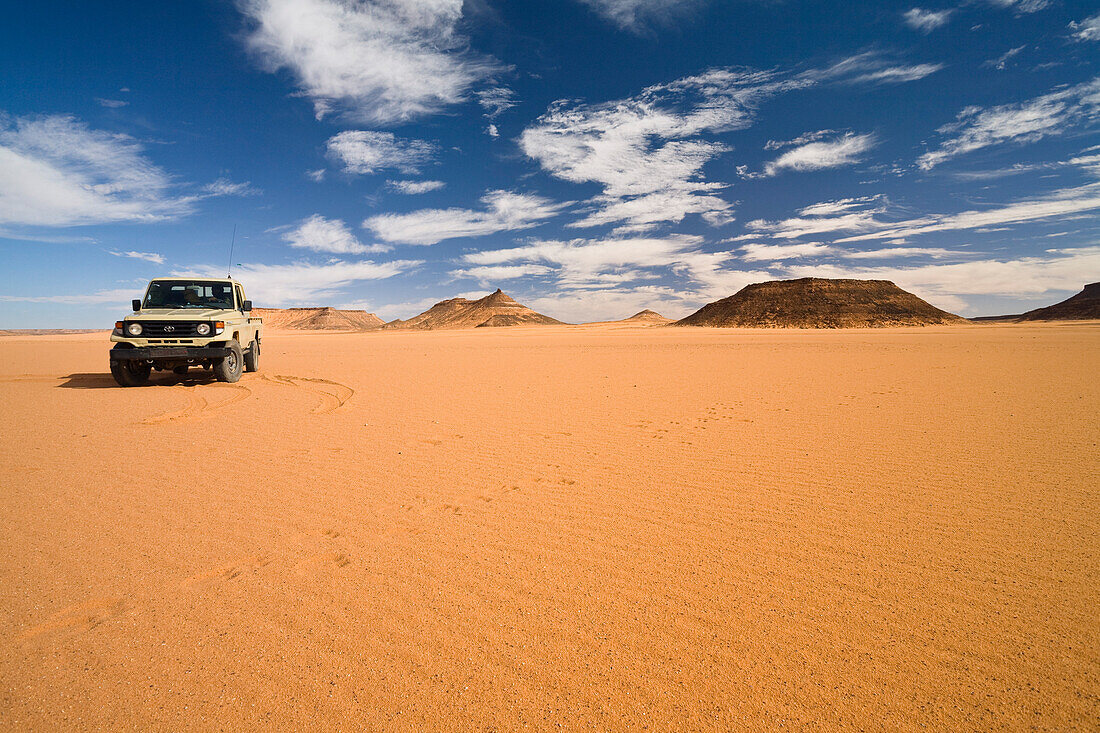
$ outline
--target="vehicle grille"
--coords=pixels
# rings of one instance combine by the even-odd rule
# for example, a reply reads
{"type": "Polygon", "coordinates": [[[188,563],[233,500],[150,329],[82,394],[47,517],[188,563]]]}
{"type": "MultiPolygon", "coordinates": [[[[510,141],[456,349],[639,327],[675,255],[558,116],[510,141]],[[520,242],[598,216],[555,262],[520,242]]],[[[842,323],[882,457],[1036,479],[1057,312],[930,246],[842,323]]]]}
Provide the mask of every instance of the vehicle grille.
{"type": "Polygon", "coordinates": [[[197,335],[196,332],[197,322],[173,322],[141,321],[143,332],[142,336],[148,338],[167,337],[172,338],[193,336],[197,335]]]}

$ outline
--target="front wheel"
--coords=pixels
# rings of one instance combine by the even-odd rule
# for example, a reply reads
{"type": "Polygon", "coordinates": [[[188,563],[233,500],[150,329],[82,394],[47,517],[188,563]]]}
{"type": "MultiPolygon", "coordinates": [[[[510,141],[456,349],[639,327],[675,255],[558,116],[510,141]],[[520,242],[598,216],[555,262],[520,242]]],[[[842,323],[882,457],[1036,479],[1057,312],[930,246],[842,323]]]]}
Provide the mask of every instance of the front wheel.
{"type": "Polygon", "coordinates": [[[259,339],[255,339],[252,343],[247,351],[243,355],[245,372],[257,372],[260,353],[260,346],[259,339]]]}
{"type": "Polygon", "coordinates": [[[216,380],[221,382],[236,383],[240,378],[242,373],[243,361],[243,356],[241,348],[239,344],[236,340],[231,340],[226,343],[226,348],[230,349],[230,353],[219,361],[216,362],[213,369],[216,380]]]}
{"type": "Polygon", "coordinates": [[[117,384],[123,387],[134,387],[143,385],[147,382],[152,368],[149,363],[133,360],[126,361],[111,361],[110,366],[111,373],[117,384]]]}

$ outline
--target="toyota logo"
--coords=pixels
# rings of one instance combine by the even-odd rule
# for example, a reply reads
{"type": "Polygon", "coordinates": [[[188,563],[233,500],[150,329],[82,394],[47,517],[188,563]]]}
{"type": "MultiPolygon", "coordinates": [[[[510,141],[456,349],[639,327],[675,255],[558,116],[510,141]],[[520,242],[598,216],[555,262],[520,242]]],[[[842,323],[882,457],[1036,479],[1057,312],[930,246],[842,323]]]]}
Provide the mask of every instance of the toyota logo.
{"type": "Polygon", "coordinates": [[[163,330],[166,332],[174,332],[175,328],[174,326],[170,325],[166,325],[163,330]]]}

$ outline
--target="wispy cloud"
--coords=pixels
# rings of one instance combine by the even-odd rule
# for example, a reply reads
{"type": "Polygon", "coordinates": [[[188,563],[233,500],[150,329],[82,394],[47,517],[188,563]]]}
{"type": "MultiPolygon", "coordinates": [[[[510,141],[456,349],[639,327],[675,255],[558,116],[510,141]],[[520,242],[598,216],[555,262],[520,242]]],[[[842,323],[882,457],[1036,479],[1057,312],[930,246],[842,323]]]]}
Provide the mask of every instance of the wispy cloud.
{"type": "Polygon", "coordinates": [[[416,195],[426,193],[444,188],[447,184],[443,181],[433,180],[414,181],[408,180],[390,180],[386,182],[390,188],[400,193],[411,195],[416,195]]]}
{"type": "Polygon", "coordinates": [[[818,243],[800,243],[798,244],[782,244],[778,245],[752,244],[746,245],[741,248],[741,259],[748,261],[777,261],[808,257],[817,257],[831,253],[834,250],[830,246],[818,243]]]}
{"type": "Polygon", "coordinates": [[[665,237],[640,237],[593,240],[578,239],[567,241],[553,240],[535,241],[520,247],[469,253],[462,258],[466,263],[483,266],[513,265],[517,263],[544,265],[552,268],[559,283],[572,286],[596,283],[615,283],[648,278],[645,270],[684,264],[686,253],[695,251],[702,241],[701,237],[684,235],[672,235],[665,237]]]}
{"type": "Polygon", "coordinates": [[[834,240],[839,243],[857,241],[906,238],[940,232],[974,230],[985,228],[1017,225],[1027,222],[1048,220],[1100,209],[1100,182],[1082,186],[1057,190],[1047,194],[981,210],[970,210],[952,214],[930,214],[915,219],[891,220],[887,218],[887,204],[879,199],[853,201],[851,206],[839,208],[833,203],[821,204],[801,210],[801,216],[777,221],[754,220],[746,225],[758,234],[780,239],[791,239],[810,236],[818,238],[827,233],[845,233],[846,237],[834,240]]]}
{"type": "Polygon", "coordinates": [[[944,65],[939,63],[901,64],[876,51],[867,51],[841,60],[823,69],[815,69],[802,73],[801,78],[816,81],[831,81],[847,84],[865,84],[876,85],[905,83],[920,80],[943,69],[944,65]]]}
{"type": "Polygon", "coordinates": [[[832,140],[810,142],[790,150],[765,166],[765,174],[772,177],[785,169],[800,171],[810,171],[844,166],[859,162],[862,154],[874,146],[875,142],[874,134],[858,135],[849,133],[832,140]]]}
{"type": "Polygon", "coordinates": [[[140,285],[133,288],[102,290],[89,294],[82,294],[35,296],[0,295],[0,302],[52,303],[74,305],[94,305],[110,303],[127,304],[135,297],[140,296],[142,289],[140,285]]]}
{"type": "Polygon", "coordinates": [[[713,68],[705,73],[645,89],[635,97],[594,105],[560,101],[523,132],[520,142],[523,151],[554,176],[575,183],[599,183],[604,192],[591,201],[594,211],[571,226],[582,227],[619,223],[636,232],[664,222],[678,222],[691,212],[720,217],[727,214],[732,205],[714,194],[726,184],[705,182],[701,171],[707,162],[730,149],[724,144],[699,138],[703,134],[729,131],[750,126],[754,110],[761,101],[784,90],[804,86],[811,82],[779,79],[772,73],[713,68]]]}
{"type": "Polygon", "coordinates": [[[948,23],[950,16],[954,13],[954,9],[948,9],[937,11],[926,10],[919,7],[915,7],[903,13],[903,19],[906,25],[913,29],[926,34],[948,23]]]}
{"type": "Polygon", "coordinates": [[[352,3],[339,0],[237,0],[242,11],[253,23],[247,42],[270,70],[287,69],[293,74],[303,94],[311,98],[318,119],[335,110],[350,119],[377,124],[389,124],[431,114],[465,100],[471,86],[491,76],[499,69],[496,61],[471,53],[456,27],[462,16],[463,0],[426,0],[415,2],[391,0],[361,0],[352,3]]]}
{"type": "Polygon", "coordinates": [[[360,254],[390,251],[391,247],[379,244],[365,245],[359,241],[342,220],[336,219],[331,220],[316,214],[300,222],[297,227],[283,234],[282,238],[292,247],[336,254],[360,254]]]}
{"type": "Polygon", "coordinates": [[[1079,22],[1075,21],[1068,25],[1073,32],[1072,37],[1079,41],[1100,41],[1100,12],[1098,14],[1088,17],[1079,22]]]}
{"type": "Polygon", "coordinates": [[[1009,61],[1014,57],[1027,48],[1026,44],[1010,49],[1000,56],[983,62],[983,66],[1002,71],[1006,69],[1009,61]]]}
{"type": "Polygon", "coordinates": [[[170,175],[146,158],[141,144],[127,136],[91,129],[71,115],[35,118],[0,119],[0,224],[31,226],[65,227],[120,222],[152,222],[175,218],[191,213],[195,198],[176,194],[176,185],[170,175]]]}
{"type": "Polygon", "coordinates": [[[925,171],[951,158],[983,148],[1008,142],[1023,143],[1034,142],[1048,136],[1061,134],[1071,127],[1087,121],[1095,120],[1100,112],[1100,77],[1091,81],[1051,93],[1023,102],[984,108],[975,106],[967,107],[959,113],[955,122],[940,128],[941,133],[949,136],[938,149],[924,154],[918,160],[918,165],[925,171]]]}
{"type": "Polygon", "coordinates": [[[128,101],[96,97],[95,100],[100,106],[112,109],[120,108],[129,105],[128,101]]]}
{"type": "Polygon", "coordinates": [[[363,221],[363,227],[370,230],[383,241],[417,245],[431,245],[447,239],[484,236],[498,232],[528,229],[556,215],[566,204],[556,203],[541,196],[503,191],[490,191],[480,198],[486,209],[478,210],[458,208],[417,210],[406,214],[384,214],[371,217],[363,221]]]}
{"type": "Polygon", "coordinates": [[[166,261],[162,254],[136,251],[120,251],[108,250],[109,254],[120,257],[132,258],[142,260],[156,264],[162,264],[166,261]]]}
{"type": "Polygon", "coordinates": [[[417,174],[421,166],[433,160],[438,147],[429,141],[400,138],[389,132],[351,130],[339,133],[328,140],[326,144],[329,156],[342,164],[344,172],[355,174],[372,174],[383,169],[395,169],[407,174],[417,174]]]}
{"type": "Polygon", "coordinates": [[[578,0],[621,29],[637,33],[645,30],[652,24],[663,24],[692,11],[706,0],[578,0]]]}
{"type": "MultiPolygon", "coordinates": [[[[295,263],[282,265],[246,264],[235,266],[234,276],[247,283],[249,294],[256,303],[263,306],[322,305],[343,297],[342,291],[357,282],[387,279],[410,271],[422,264],[420,260],[397,260],[388,262],[357,261],[353,262],[334,261],[325,264],[295,263]]],[[[224,277],[224,267],[201,265],[174,273],[178,276],[224,277]]]]}
{"type": "Polygon", "coordinates": [[[485,115],[490,121],[517,104],[515,93],[512,89],[504,87],[494,87],[478,91],[477,96],[479,103],[485,111],[485,115]]]}
{"type": "Polygon", "coordinates": [[[252,186],[249,181],[241,182],[233,182],[226,178],[219,178],[213,182],[204,186],[203,191],[211,196],[250,196],[259,195],[262,191],[252,186]]]}
{"type": "Polygon", "coordinates": [[[987,0],[991,3],[1002,8],[1010,9],[1019,14],[1028,14],[1040,11],[1050,6],[1053,0],[987,0]]]}

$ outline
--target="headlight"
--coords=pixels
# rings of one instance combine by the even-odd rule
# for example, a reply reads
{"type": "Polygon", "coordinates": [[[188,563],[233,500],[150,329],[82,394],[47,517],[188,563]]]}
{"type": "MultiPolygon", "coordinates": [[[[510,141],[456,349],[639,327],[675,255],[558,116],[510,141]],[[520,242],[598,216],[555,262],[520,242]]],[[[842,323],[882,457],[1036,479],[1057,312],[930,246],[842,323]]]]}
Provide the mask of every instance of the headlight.
{"type": "Polygon", "coordinates": [[[143,330],[141,324],[135,322],[129,324],[126,329],[127,333],[131,336],[140,336],[143,330]]]}
{"type": "Polygon", "coordinates": [[[211,329],[210,324],[206,323],[199,323],[196,328],[196,333],[200,336],[206,336],[210,333],[211,329]]]}

